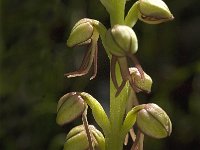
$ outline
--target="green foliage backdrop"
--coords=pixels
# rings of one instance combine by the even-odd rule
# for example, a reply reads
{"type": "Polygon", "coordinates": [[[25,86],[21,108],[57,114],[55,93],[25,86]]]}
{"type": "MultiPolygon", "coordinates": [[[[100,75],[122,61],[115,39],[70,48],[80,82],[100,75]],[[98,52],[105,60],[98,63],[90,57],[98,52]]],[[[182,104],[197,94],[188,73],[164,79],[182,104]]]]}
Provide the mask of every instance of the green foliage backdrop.
{"type": "MultiPolygon", "coordinates": [[[[99,20],[109,27],[109,20],[108,15],[98,0],[50,0],[46,1],[32,0],[1,0],[0,3],[0,149],[5,150],[45,150],[57,150],[62,149],[65,136],[62,129],[55,122],[57,101],[65,93],[76,90],[89,92],[103,103],[104,107],[108,107],[109,79],[109,67],[108,60],[105,53],[99,43],[98,73],[97,77],[93,80],[89,82],[89,76],[72,79],[66,79],[62,74],[74,70],[80,65],[83,54],[86,47],[82,47],[71,49],[66,47],[66,40],[73,25],[80,19],[84,17],[93,18],[99,20]]],[[[189,149],[196,150],[200,147],[200,74],[200,10],[200,2],[197,0],[165,0],[175,17],[174,21],[155,26],[146,24],[139,22],[136,26],[136,32],[139,42],[139,46],[138,57],[145,71],[149,73],[154,81],[152,93],[144,96],[139,95],[142,102],[152,102],[156,103],[166,110],[172,120],[173,126],[173,133],[169,138],[161,140],[155,140],[145,136],[145,150],[185,150],[189,149]]],[[[76,122],[69,125],[64,129],[67,133],[71,126],[75,126],[76,122]]],[[[127,8],[131,7],[134,1],[128,2],[127,8]]],[[[90,123],[94,119],[90,117],[90,123]]]]}

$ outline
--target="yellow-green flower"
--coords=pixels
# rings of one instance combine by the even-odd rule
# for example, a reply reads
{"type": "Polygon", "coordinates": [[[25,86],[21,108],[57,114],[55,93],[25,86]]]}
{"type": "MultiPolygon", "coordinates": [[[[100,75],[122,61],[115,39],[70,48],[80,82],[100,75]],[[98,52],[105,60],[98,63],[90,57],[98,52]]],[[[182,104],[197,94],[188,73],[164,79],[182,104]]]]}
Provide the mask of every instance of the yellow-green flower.
{"type": "Polygon", "coordinates": [[[144,77],[142,78],[140,73],[139,72],[137,68],[133,67],[129,68],[129,69],[131,76],[132,77],[134,82],[136,86],[137,87],[142,91],[144,91],[148,93],[152,92],[151,91],[152,84],[153,82],[150,76],[148,75],[144,72],[144,77]]]}
{"type": "Polygon", "coordinates": [[[152,103],[150,103],[145,105],[144,109],[142,109],[138,112],[137,117],[137,124],[140,130],[145,134],[152,137],[157,138],[162,138],[166,137],[170,135],[172,131],[172,125],[170,119],[164,110],[157,105],[152,103]]]}
{"type": "Polygon", "coordinates": [[[146,23],[151,24],[157,24],[168,21],[173,20],[174,18],[169,9],[167,5],[161,0],[139,0],[139,7],[138,5],[139,12],[138,16],[140,20],[146,23]]]}
{"type": "Polygon", "coordinates": [[[73,28],[71,33],[67,41],[67,45],[70,47],[81,45],[89,44],[89,48],[88,51],[86,51],[84,58],[80,67],[77,71],[71,72],[65,74],[68,78],[73,77],[81,76],[87,74],[93,63],[94,65],[94,73],[92,77],[90,79],[96,78],[95,77],[97,73],[97,50],[98,52],[97,42],[99,37],[99,33],[97,31],[93,26],[93,21],[92,19],[84,18],[77,22],[73,28]]]}
{"type": "Polygon", "coordinates": [[[86,108],[86,105],[83,99],[80,95],[81,94],[74,92],[70,92],[72,93],[68,93],[61,97],[59,101],[58,100],[57,111],[57,116],[56,120],[57,124],[58,124],[62,126],[66,124],[71,122],[77,118],[81,116],[86,108]]]}
{"type": "MultiPolygon", "coordinates": [[[[67,136],[66,139],[64,146],[64,150],[85,150],[89,149],[89,143],[87,137],[87,135],[85,129],[83,125],[79,125],[70,130],[70,131],[67,136]]],[[[92,143],[95,149],[96,150],[100,150],[105,149],[105,140],[103,134],[92,125],[89,125],[89,129],[91,134],[92,139],[92,143]]]]}
{"type": "Polygon", "coordinates": [[[116,25],[107,31],[106,36],[106,45],[108,49],[112,56],[111,61],[111,77],[114,85],[117,90],[116,95],[117,96],[121,91],[125,85],[128,80],[130,84],[133,89],[137,92],[141,91],[140,90],[135,84],[133,79],[129,71],[128,60],[129,59],[134,63],[136,68],[138,68],[140,74],[142,79],[144,77],[142,68],[139,63],[135,55],[133,55],[137,52],[138,48],[138,44],[137,37],[133,29],[125,25],[116,25]],[[116,73],[115,69],[117,62],[119,65],[122,78],[122,82],[118,85],[116,77],[116,73]]]}

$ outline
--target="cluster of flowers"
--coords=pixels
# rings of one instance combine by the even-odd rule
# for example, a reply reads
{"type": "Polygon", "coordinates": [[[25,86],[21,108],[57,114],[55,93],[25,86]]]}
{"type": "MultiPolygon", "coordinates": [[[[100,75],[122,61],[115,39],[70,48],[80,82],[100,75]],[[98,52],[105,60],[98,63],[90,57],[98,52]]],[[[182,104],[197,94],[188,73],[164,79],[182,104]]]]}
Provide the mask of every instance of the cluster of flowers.
{"type": "MultiPolygon", "coordinates": [[[[96,78],[97,70],[97,59],[98,49],[97,42],[100,36],[103,44],[108,54],[108,56],[111,60],[111,77],[113,84],[116,89],[116,97],[119,95],[126,84],[128,82],[131,88],[136,92],[143,91],[149,93],[151,90],[152,81],[151,77],[144,72],[135,55],[138,50],[138,44],[137,37],[134,31],[131,27],[133,27],[136,21],[131,21],[131,16],[136,15],[139,20],[149,24],[157,24],[168,21],[173,19],[173,16],[165,3],[161,0],[138,0],[132,7],[128,13],[128,14],[123,25],[117,24],[107,30],[103,24],[96,20],[85,18],[77,22],[73,28],[68,40],[67,41],[67,45],[71,47],[83,45],[89,45],[89,47],[85,54],[80,68],[76,71],[64,74],[69,78],[80,76],[87,74],[92,66],[94,66],[94,73],[90,79],[96,78]],[[116,67],[117,63],[119,66],[121,77],[121,83],[117,82],[116,67]],[[135,67],[129,68],[128,60],[132,61],[135,67]]],[[[83,124],[72,129],[67,136],[64,148],[65,150],[78,149],[76,150],[88,149],[92,146],[93,148],[101,150],[105,149],[105,140],[103,134],[93,126],[88,124],[85,118],[88,104],[91,108],[95,119],[106,134],[106,131],[109,127],[109,120],[101,105],[90,94],[83,92],[72,92],[65,95],[59,100],[57,110],[57,123],[62,126],[72,121],[78,117],[82,116],[83,124]]],[[[163,138],[171,134],[172,126],[171,122],[167,114],[156,104],[151,103],[136,106],[130,113],[128,113],[124,123],[124,127],[127,127],[126,131],[129,131],[130,127],[135,123],[135,120],[129,122],[130,125],[126,125],[126,121],[130,115],[136,115],[136,121],[140,130],[145,134],[155,138],[163,138]]]]}

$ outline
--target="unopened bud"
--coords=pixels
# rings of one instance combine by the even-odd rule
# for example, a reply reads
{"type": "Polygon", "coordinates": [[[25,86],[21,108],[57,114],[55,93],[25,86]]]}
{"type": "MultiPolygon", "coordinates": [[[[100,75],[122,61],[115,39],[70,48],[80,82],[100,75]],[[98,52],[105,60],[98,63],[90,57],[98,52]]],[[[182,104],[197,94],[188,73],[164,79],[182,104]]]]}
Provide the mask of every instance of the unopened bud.
{"type": "Polygon", "coordinates": [[[94,29],[91,23],[92,21],[91,19],[85,18],[86,19],[82,19],[76,23],[72,30],[70,35],[67,41],[67,45],[70,47],[72,47],[76,45],[80,45],[87,44],[91,42],[91,38],[93,34],[94,30],[94,29]]]}
{"type": "Polygon", "coordinates": [[[61,125],[61,126],[66,124],[72,121],[82,115],[85,109],[86,109],[86,105],[84,101],[81,96],[77,93],[76,92],[73,92],[69,93],[60,98],[60,99],[57,106],[57,116],[56,120],[57,124],[61,125]]]}
{"type": "Polygon", "coordinates": [[[129,68],[129,69],[131,76],[132,77],[135,84],[135,86],[136,86],[143,91],[147,91],[145,92],[150,93],[151,91],[152,84],[153,82],[150,76],[148,75],[144,72],[144,77],[142,78],[140,73],[139,72],[137,68],[133,67],[129,68]]]}
{"type": "Polygon", "coordinates": [[[157,105],[152,103],[150,103],[145,105],[144,109],[140,110],[137,115],[137,124],[140,130],[145,134],[152,137],[157,138],[162,138],[166,137],[170,135],[172,131],[172,125],[170,119],[164,110],[157,105]]]}
{"type": "Polygon", "coordinates": [[[123,25],[115,25],[115,26],[107,31],[106,36],[106,42],[111,54],[117,56],[125,56],[129,54],[133,54],[137,52],[138,48],[138,43],[137,38],[135,33],[130,27],[123,25]]]}
{"type": "MultiPolygon", "coordinates": [[[[89,143],[87,137],[87,135],[85,129],[83,125],[79,125],[81,126],[73,127],[75,128],[71,129],[66,138],[66,141],[64,145],[64,150],[85,150],[89,149],[89,143]]],[[[101,147],[104,146],[105,146],[105,140],[103,134],[92,125],[89,125],[89,129],[91,133],[92,139],[92,143],[95,149],[96,150],[101,150],[101,147]]]]}
{"type": "Polygon", "coordinates": [[[150,24],[157,24],[168,21],[173,20],[174,18],[169,9],[167,5],[161,0],[139,0],[139,19],[144,22],[150,24]]]}

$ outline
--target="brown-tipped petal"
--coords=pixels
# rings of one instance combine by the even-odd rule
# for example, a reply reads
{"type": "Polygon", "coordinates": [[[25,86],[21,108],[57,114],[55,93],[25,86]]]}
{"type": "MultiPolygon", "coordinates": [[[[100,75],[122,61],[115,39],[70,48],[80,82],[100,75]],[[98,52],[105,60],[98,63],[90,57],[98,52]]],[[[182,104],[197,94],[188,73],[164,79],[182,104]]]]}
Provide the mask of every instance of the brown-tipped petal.
{"type": "Polygon", "coordinates": [[[96,43],[95,49],[94,60],[93,59],[94,63],[93,66],[94,64],[94,72],[91,78],[89,79],[91,80],[95,78],[97,74],[97,61],[98,51],[98,47],[96,43]]]}
{"type": "Polygon", "coordinates": [[[141,79],[144,80],[144,72],[138,60],[135,55],[130,55],[132,54],[128,55],[131,59],[133,62],[135,66],[138,70],[141,76],[141,79]]]}
{"type": "Polygon", "coordinates": [[[115,66],[116,68],[117,57],[116,56],[112,56],[111,61],[111,78],[114,85],[116,89],[118,89],[118,85],[116,77],[116,73],[115,66]]]}

